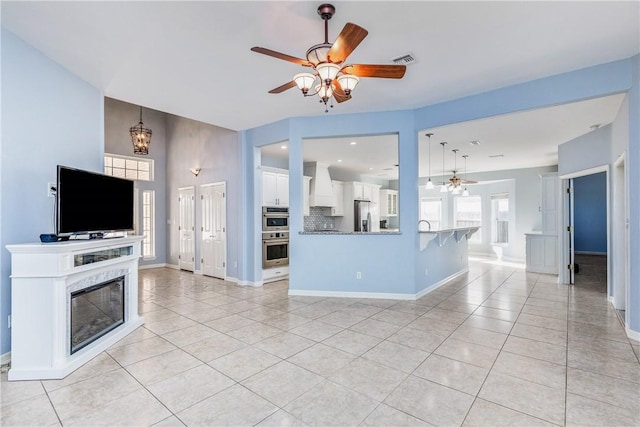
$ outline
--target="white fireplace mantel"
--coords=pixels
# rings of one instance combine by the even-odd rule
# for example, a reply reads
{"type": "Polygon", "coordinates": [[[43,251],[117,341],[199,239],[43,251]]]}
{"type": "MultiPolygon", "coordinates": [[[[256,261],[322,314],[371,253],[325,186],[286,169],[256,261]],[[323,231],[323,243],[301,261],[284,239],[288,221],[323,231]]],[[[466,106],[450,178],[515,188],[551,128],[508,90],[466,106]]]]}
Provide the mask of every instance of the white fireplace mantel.
{"type": "Polygon", "coordinates": [[[122,237],[122,238],[11,245],[6,245],[11,254],[12,305],[11,346],[11,367],[8,374],[8,380],[62,379],[144,323],[144,319],[138,315],[138,264],[141,236],[122,237]],[[70,296],[72,292],[118,276],[125,276],[125,304],[124,323],[85,347],[72,354],[70,347],[70,296]],[[91,254],[112,250],[116,255],[96,257],[91,254]]]}

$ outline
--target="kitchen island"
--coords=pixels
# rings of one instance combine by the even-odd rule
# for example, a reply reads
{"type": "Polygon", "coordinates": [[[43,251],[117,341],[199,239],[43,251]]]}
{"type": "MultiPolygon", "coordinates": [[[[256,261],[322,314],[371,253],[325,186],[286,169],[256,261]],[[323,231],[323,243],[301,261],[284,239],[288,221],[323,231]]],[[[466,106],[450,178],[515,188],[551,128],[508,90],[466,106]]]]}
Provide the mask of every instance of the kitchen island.
{"type": "Polygon", "coordinates": [[[303,231],[293,234],[290,269],[291,275],[290,295],[374,298],[405,300],[415,300],[468,271],[468,240],[480,227],[460,227],[446,230],[420,231],[416,234],[398,231],[354,232],[344,232],[331,230],[303,231]],[[403,262],[390,262],[391,255],[403,262]],[[367,237],[354,237],[362,235],[367,237]]]}

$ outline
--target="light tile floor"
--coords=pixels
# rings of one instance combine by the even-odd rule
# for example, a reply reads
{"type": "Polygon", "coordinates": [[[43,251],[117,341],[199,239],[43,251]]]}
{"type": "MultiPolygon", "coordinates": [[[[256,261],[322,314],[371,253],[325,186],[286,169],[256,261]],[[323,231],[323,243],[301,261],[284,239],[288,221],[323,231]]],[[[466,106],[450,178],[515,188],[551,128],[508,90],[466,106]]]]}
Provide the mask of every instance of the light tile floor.
{"type": "Polygon", "coordinates": [[[8,382],[4,372],[1,379],[1,426],[38,425],[277,426],[411,426],[590,425],[615,426],[640,424],[640,343],[629,341],[605,297],[603,286],[593,283],[570,287],[556,284],[556,276],[526,273],[514,267],[472,261],[469,272],[417,301],[299,297],[288,297],[286,280],[257,288],[244,288],[222,281],[168,269],[140,270],[140,311],[145,316],[146,324],[63,380],[49,381],[8,382]]]}

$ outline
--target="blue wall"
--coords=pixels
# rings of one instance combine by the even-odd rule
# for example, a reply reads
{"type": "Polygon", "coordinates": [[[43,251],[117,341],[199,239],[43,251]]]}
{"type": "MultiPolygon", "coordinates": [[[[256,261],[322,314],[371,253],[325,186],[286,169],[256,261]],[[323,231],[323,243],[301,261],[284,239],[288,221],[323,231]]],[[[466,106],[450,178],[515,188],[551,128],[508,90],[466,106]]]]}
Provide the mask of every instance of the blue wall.
{"type": "Polygon", "coordinates": [[[3,28],[1,44],[2,113],[1,124],[2,149],[1,154],[1,219],[0,247],[1,255],[0,294],[0,355],[10,351],[10,332],[6,319],[10,311],[10,255],[4,245],[38,241],[39,234],[54,232],[52,217],[54,207],[53,198],[47,197],[46,189],[47,183],[56,181],[56,165],[61,164],[102,173],[103,163],[104,131],[103,93],[52,61],[3,28]]]}
{"type": "Polygon", "coordinates": [[[575,252],[582,252],[607,253],[607,205],[606,172],[596,173],[597,174],[588,175],[574,179],[574,230],[575,252]]]}

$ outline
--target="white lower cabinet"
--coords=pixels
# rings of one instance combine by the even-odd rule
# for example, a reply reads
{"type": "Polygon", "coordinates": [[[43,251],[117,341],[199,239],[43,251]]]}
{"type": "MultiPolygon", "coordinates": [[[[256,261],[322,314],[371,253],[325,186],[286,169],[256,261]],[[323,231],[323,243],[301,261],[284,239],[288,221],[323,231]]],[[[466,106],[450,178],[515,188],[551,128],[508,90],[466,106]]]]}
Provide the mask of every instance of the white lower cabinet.
{"type": "Polygon", "coordinates": [[[547,235],[539,233],[526,233],[526,271],[530,272],[554,274],[558,274],[558,237],[555,235],[547,235]]]}
{"type": "Polygon", "coordinates": [[[312,178],[311,177],[303,176],[303,216],[310,216],[310,182],[312,178]]]}

